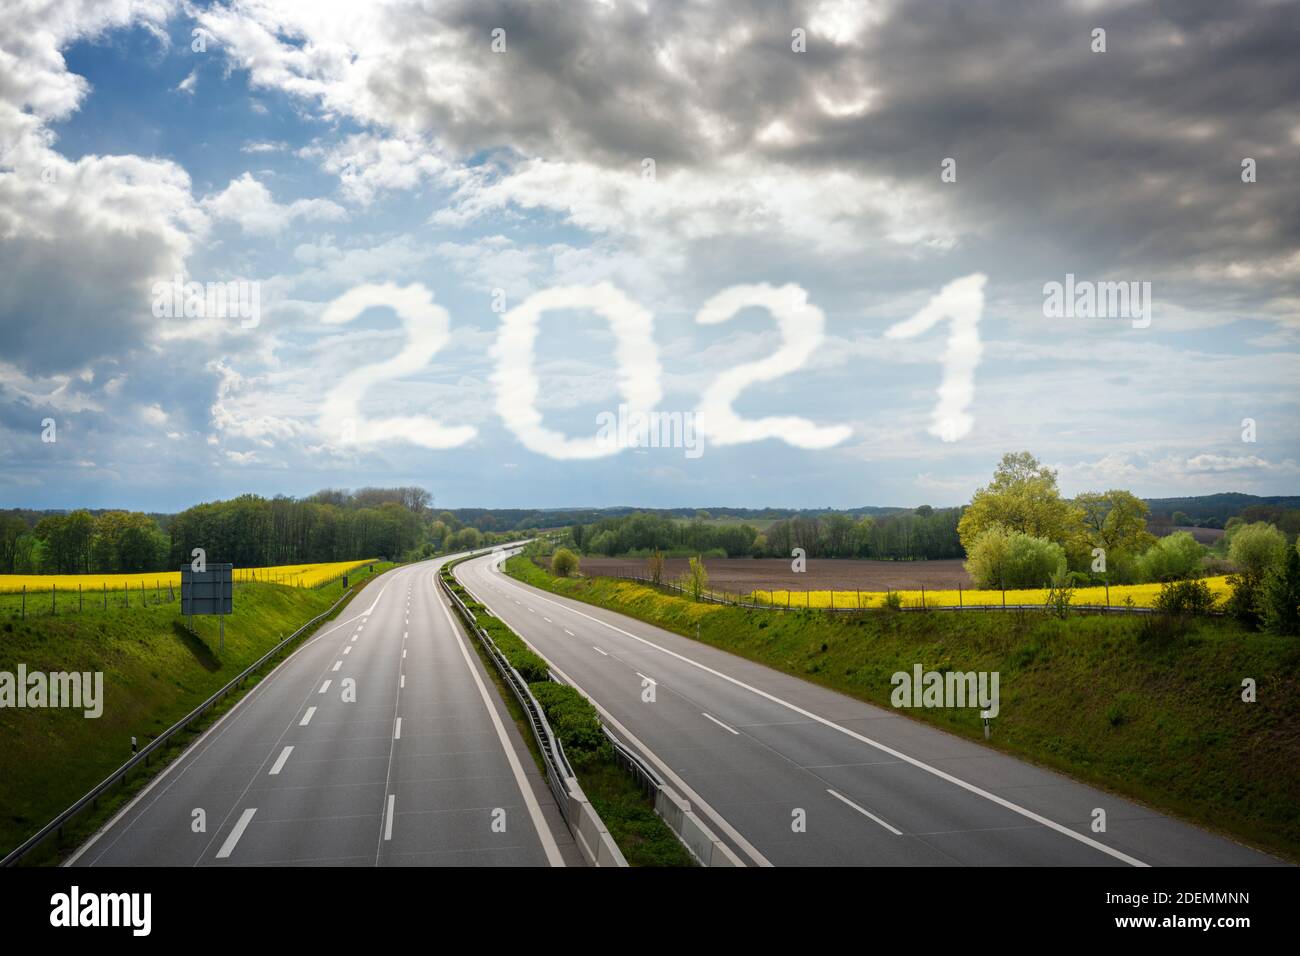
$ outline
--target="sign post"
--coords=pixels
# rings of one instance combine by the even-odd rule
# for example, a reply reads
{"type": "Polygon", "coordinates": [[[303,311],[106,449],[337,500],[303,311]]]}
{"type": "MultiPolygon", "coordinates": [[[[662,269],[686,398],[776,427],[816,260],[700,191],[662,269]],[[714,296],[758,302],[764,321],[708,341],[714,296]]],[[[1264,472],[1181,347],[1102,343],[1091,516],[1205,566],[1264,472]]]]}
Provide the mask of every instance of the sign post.
{"type": "Polygon", "coordinates": [[[194,570],[190,564],[181,567],[181,613],[187,616],[198,615],[219,615],[219,653],[224,653],[224,616],[233,613],[233,564],[207,564],[203,571],[194,570]]]}

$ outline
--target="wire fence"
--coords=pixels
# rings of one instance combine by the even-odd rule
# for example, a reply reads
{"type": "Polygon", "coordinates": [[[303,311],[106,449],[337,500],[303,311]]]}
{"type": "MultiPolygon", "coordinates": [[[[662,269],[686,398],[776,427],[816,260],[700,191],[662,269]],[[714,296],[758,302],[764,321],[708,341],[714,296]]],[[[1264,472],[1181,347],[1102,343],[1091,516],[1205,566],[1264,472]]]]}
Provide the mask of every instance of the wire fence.
{"type": "MultiPolygon", "coordinates": [[[[703,602],[766,611],[819,611],[833,613],[897,611],[1001,611],[1046,610],[1054,607],[1050,601],[1039,603],[1007,603],[1004,591],[1001,603],[972,602],[965,599],[965,590],[958,585],[958,604],[940,604],[937,599],[926,596],[924,587],[920,588],[920,596],[904,600],[899,592],[839,591],[824,589],[797,591],[789,589],[760,589],[743,594],[705,586],[698,590],[628,572],[621,572],[611,576],[652,587],[662,592],[684,596],[703,602]],[[877,603],[875,599],[882,594],[899,594],[898,604],[877,603]],[[829,604],[813,604],[813,594],[829,594],[829,604]],[[776,594],[784,595],[784,601],[776,600],[776,594]]],[[[1144,614],[1155,613],[1154,609],[1127,604],[1070,604],[1069,610],[1093,613],[1144,614]]]]}

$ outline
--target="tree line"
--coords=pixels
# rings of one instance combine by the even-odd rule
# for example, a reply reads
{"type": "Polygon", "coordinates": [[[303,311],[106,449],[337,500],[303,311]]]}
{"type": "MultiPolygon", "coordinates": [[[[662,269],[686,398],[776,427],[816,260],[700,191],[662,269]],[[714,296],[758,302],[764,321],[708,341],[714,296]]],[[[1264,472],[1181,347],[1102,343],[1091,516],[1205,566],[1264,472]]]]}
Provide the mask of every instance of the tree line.
{"type": "Polygon", "coordinates": [[[820,515],[802,514],[772,522],[762,531],[750,523],[717,523],[705,512],[685,521],[660,513],[641,512],[572,526],[567,534],[573,546],[588,553],[606,555],[646,555],[657,551],[672,555],[697,555],[720,557],[790,557],[793,548],[803,548],[808,557],[869,558],[884,560],[921,560],[963,557],[957,529],[961,508],[939,509],[924,506],[911,510],[874,516],[857,516],[842,512],[828,512],[820,515]]]}
{"type": "Polygon", "coordinates": [[[232,499],[199,504],[174,515],[157,516],[120,510],[92,513],[85,509],[34,517],[30,513],[15,511],[0,514],[0,574],[134,573],[173,570],[189,562],[194,548],[202,548],[209,562],[255,567],[378,558],[390,560],[415,560],[448,551],[468,550],[501,542],[519,534],[483,532],[465,524],[449,511],[432,512],[432,495],[419,487],[394,488],[326,489],[305,498],[242,495],[232,499]]]}

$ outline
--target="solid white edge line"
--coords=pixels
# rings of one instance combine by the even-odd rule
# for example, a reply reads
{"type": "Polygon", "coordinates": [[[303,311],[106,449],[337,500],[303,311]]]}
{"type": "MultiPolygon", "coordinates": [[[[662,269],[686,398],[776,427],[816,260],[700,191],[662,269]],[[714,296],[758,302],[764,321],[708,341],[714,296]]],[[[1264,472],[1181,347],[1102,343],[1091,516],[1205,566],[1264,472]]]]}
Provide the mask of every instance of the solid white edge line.
{"type": "MultiPolygon", "coordinates": [[[[1041,815],[902,752],[789,702],[779,697],[669,649],[560,602],[535,595],[538,599],[592,621],[731,683],[807,718],[862,742],[894,757],[1057,832],[1135,867],[1149,867],[1147,863],[1084,835],[1041,815]]],[[[525,586],[511,579],[517,588],[525,586]]]]}
{"type": "Polygon", "coordinates": [[[283,749],[270,770],[268,775],[278,775],[281,771],[287,760],[294,748],[292,745],[286,745],[283,749]]]}
{"type": "Polygon", "coordinates": [[[216,854],[216,859],[225,859],[229,858],[253,817],[257,808],[248,808],[242,814],[224,843],[216,854]]]}
{"type": "Polygon", "coordinates": [[[502,721],[474,664],[464,638],[438,585],[435,573],[434,586],[437,592],[438,603],[444,612],[457,645],[479,691],[517,783],[550,865],[554,867],[565,866],[564,861],[531,787],[525,776],[517,755],[507,735],[502,721]]]}
{"type": "Polygon", "coordinates": [[[829,794],[896,835],[903,836],[902,832],[853,801],[833,790],[828,788],[826,792],[829,794]]]}
{"type": "Polygon", "coordinates": [[[739,736],[739,732],[729,726],[706,712],[701,713],[706,718],[732,734],[739,736]]]}

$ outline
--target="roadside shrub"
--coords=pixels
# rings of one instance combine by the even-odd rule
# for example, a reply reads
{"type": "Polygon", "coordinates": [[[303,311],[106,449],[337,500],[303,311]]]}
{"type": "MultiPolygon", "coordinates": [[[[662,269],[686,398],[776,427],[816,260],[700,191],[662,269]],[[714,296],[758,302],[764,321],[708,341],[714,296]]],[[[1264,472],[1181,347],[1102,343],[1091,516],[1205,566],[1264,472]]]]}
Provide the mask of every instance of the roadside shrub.
{"type": "Polygon", "coordinates": [[[1138,573],[1143,581],[1164,582],[1189,579],[1198,576],[1201,570],[1204,549],[1189,532],[1177,532],[1160,539],[1138,559],[1138,573]]]}
{"type": "Polygon", "coordinates": [[[1272,569],[1265,578],[1259,592],[1259,612],[1263,628],[1272,633],[1290,635],[1300,634],[1300,556],[1294,548],[1286,548],[1286,558],[1272,569]]]}
{"type": "Polygon", "coordinates": [[[1260,581],[1277,565],[1282,562],[1287,545],[1285,534],[1266,521],[1234,528],[1228,554],[1240,573],[1254,577],[1260,581]]]}
{"type": "Polygon", "coordinates": [[[571,687],[545,680],[530,684],[530,689],[542,708],[551,727],[559,738],[565,754],[576,767],[594,758],[603,758],[612,750],[602,730],[597,710],[577,691],[571,687]]]}
{"type": "Polygon", "coordinates": [[[1061,546],[1046,539],[1009,531],[1001,525],[992,525],[980,533],[971,545],[965,566],[980,588],[1039,588],[1066,569],[1066,555],[1061,546]]]}
{"type": "Polygon", "coordinates": [[[1227,581],[1232,590],[1224,606],[1226,612],[1244,625],[1252,629],[1257,629],[1261,626],[1260,607],[1260,593],[1262,589],[1262,581],[1257,575],[1243,573],[1228,576],[1227,581]]]}
{"type": "Polygon", "coordinates": [[[1179,615],[1204,615],[1213,610],[1216,598],[1205,580],[1187,580],[1166,583],[1161,588],[1159,593],[1153,602],[1153,608],[1160,613],[1179,615]]]}
{"type": "Polygon", "coordinates": [[[891,590],[887,591],[882,601],[882,606],[887,609],[893,611],[898,611],[902,609],[903,605],[903,599],[902,594],[891,590]]]}
{"type": "Polygon", "coordinates": [[[692,596],[694,600],[699,601],[708,584],[708,575],[701,558],[692,556],[689,560],[689,569],[679,579],[679,585],[692,596]]]}
{"type": "Polygon", "coordinates": [[[551,571],[558,576],[566,578],[578,572],[580,564],[578,556],[568,548],[558,548],[552,557],[551,564],[551,571]]]}
{"type": "Polygon", "coordinates": [[[549,668],[545,661],[529,649],[504,622],[488,614],[481,613],[476,615],[479,625],[484,628],[509,662],[526,682],[549,681],[549,668]]]}
{"type": "Polygon", "coordinates": [[[655,549],[650,555],[647,560],[647,572],[650,579],[655,585],[661,585],[664,567],[664,555],[659,549],[655,549]]]}
{"type": "Polygon", "coordinates": [[[1073,583],[1071,575],[1063,571],[1058,571],[1051,581],[1045,604],[1046,609],[1060,620],[1068,617],[1073,594],[1073,583]]]}

